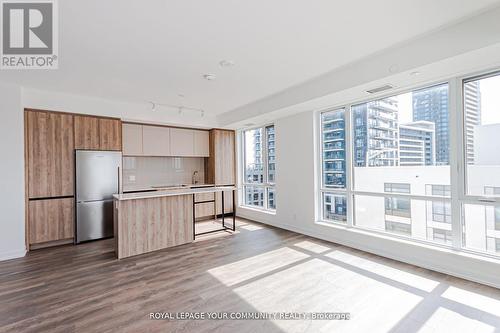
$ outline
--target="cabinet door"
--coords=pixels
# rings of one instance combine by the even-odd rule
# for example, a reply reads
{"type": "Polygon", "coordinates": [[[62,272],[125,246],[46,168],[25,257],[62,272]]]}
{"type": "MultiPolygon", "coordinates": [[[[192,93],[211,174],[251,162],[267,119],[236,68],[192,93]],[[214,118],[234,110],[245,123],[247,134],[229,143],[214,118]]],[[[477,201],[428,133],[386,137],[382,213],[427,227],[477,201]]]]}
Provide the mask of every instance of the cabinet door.
{"type": "Polygon", "coordinates": [[[139,156],[143,155],[143,126],[141,125],[124,123],[122,126],[123,134],[123,155],[134,156],[139,156]]]}
{"type": "Polygon", "coordinates": [[[28,195],[29,198],[36,198],[60,196],[70,196],[74,194],[74,159],[73,116],[65,114],[31,111],[26,111],[27,131],[28,195]]]}
{"type": "Polygon", "coordinates": [[[55,199],[33,200],[29,201],[28,207],[29,235],[29,243],[34,244],[52,241],[74,238],[74,225],[73,221],[74,217],[74,203],[73,198],[64,198],[62,199],[55,199]]]}
{"type": "Polygon", "coordinates": [[[194,130],[194,156],[204,157],[208,157],[209,155],[209,131],[194,130]]]}
{"type": "Polygon", "coordinates": [[[85,116],[74,116],[75,149],[79,149],[100,150],[99,124],[99,118],[95,117],[85,116]]]}
{"type": "Polygon", "coordinates": [[[117,119],[111,119],[99,118],[99,144],[100,150],[118,151],[122,151],[122,132],[121,121],[117,119]]]}
{"type": "Polygon", "coordinates": [[[171,128],[170,131],[170,146],[171,156],[194,156],[194,131],[189,129],[171,128]]]}
{"type": "MultiPolygon", "coordinates": [[[[225,214],[232,213],[233,211],[232,192],[230,191],[225,191],[224,194],[224,210],[225,214]]],[[[219,216],[222,212],[222,192],[216,192],[216,212],[219,216]]]]}
{"type": "Polygon", "coordinates": [[[143,126],[143,152],[145,156],[170,156],[170,129],[166,127],[152,126],[143,126]]]}
{"type": "Polygon", "coordinates": [[[211,141],[210,146],[210,157],[208,163],[208,169],[209,175],[208,179],[217,185],[235,185],[235,138],[234,131],[222,130],[212,130],[210,137],[211,141]]]}

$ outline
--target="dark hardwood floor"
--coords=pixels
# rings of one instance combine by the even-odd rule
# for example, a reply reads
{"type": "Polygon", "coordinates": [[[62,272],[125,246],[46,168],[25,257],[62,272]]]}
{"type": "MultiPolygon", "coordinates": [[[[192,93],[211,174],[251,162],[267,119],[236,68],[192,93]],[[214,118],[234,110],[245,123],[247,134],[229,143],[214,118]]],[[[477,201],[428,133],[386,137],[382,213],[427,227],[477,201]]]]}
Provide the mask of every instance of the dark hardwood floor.
{"type": "Polygon", "coordinates": [[[113,240],[98,241],[84,244],[32,251],[24,258],[0,262],[0,332],[332,332],[388,332],[442,331],[440,329],[466,328],[472,331],[498,332],[500,325],[500,294],[499,290],[276,228],[239,220],[237,234],[220,233],[202,237],[194,243],[118,261],[114,257],[113,240]],[[307,312],[350,312],[352,318],[348,321],[276,320],[150,320],[150,312],[189,312],[280,312],[284,311],[307,312]]]}

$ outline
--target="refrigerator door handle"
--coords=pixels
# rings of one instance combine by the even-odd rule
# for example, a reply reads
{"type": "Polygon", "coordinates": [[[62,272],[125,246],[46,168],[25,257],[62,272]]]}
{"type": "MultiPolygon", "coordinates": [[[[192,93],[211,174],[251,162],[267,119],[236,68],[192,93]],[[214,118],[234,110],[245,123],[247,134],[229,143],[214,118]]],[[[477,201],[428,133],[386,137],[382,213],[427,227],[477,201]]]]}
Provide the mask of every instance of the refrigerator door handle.
{"type": "Polygon", "coordinates": [[[114,200],[112,199],[104,199],[102,200],[81,200],[76,202],[79,203],[85,203],[102,202],[111,202],[114,200]]]}

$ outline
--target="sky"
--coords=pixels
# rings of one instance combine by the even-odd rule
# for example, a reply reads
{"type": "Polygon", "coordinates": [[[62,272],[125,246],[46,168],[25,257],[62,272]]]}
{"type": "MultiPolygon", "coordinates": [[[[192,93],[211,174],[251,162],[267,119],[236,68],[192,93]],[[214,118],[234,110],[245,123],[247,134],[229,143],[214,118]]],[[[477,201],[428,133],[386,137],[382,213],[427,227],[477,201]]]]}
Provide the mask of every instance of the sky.
{"type": "Polygon", "coordinates": [[[481,102],[481,124],[493,124],[500,123],[500,75],[480,80],[481,102]]]}

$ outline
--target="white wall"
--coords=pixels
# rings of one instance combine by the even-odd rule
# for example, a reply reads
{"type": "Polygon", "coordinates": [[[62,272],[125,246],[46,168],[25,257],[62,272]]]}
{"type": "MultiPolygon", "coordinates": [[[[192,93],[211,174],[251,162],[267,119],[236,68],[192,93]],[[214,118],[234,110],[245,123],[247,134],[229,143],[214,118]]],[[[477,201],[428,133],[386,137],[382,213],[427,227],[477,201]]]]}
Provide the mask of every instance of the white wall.
{"type": "Polygon", "coordinates": [[[277,206],[276,215],[252,209],[238,207],[237,214],[239,216],[348,246],[434,270],[494,286],[500,288],[500,261],[469,254],[458,254],[450,249],[418,244],[408,241],[370,233],[362,230],[316,223],[316,214],[315,199],[317,194],[315,188],[316,184],[315,173],[315,113],[310,111],[275,120],[277,169],[276,182],[276,202],[277,206]]]}
{"type": "Polygon", "coordinates": [[[4,260],[24,256],[26,250],[25,246],[24,209],[24,119],[21,101],[21,88],[17,86],[4,84],[0,83],[0,110],[1,114],[0,129],[0,155],[2,156],[0,166],[1,183],[0,190],[0,260],[4,260]]]}

